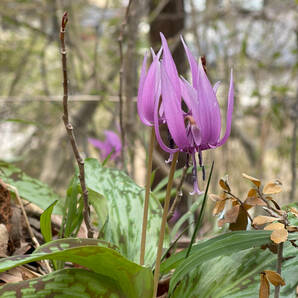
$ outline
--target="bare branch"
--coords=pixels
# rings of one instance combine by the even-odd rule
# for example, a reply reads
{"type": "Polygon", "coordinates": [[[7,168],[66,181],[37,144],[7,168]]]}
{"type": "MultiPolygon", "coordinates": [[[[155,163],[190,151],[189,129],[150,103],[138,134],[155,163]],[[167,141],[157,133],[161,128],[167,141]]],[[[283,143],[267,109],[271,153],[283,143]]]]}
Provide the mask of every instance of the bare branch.
{"type": "Polygon", "coordinates": [[[69,120],[68,103],[68,86],[67,63],[65,41],[64,37],[65,35],[65,29],[68,19],[67,12],[65,12],[62,18],[60,33],[61,49],[62,62],[63,80],[63,89],[64,93],[63,98],[63,119],[66,130],[77,162],[79,169],[79,178],[82,190],[84,202],[84,212],[83,210],[84,219],[88,232],[88,238],[93,238],[94,230],[90,222],[90,211],[88,199],[88,192],[85,181],[84,161],[79,152],[73,130],[73,127],[69,120]]]}

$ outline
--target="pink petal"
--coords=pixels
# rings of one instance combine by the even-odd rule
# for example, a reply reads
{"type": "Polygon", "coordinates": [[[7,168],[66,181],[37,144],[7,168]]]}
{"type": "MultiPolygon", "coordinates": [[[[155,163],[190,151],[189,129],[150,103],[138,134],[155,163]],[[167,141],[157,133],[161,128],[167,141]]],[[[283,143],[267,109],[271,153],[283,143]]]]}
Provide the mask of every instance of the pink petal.
{"type": "Polygon", "coordinates": [[[198,65],[196,60],[187,46],[182,36],[180,37],[184,47],[187,57],[191,69],[192,77],[192,83],[195,89],[198,90],[198,65]]]}
{"type": "MultiPolygon", "coordinates": [[[[161,66],[161,90],[165,116],[167,123],[168,128],[173,139],[178,148],[182,150],[186,149],[190,146],[189,142],[187,138],[182,109],[181,106],[181,98],[180,94],[177,94],[176,89],[173,85],[164,66],[167,63],[164,59],[161,66]]],[[[180,90],[179,79],[177,76],[177,84],[180,90]]]]}
{"type": "Polygon", "coordinates": [[[232,116],[234,104],[234,91],[233,76],[233,72],[231,69],[230,82],[229,92],[228,99],[227,116],[226,129],[225,134],[221,140],[219,141],[217,146],[220,146],[224,144],[227,140],[230,135],[231,129],[232,116]]]}

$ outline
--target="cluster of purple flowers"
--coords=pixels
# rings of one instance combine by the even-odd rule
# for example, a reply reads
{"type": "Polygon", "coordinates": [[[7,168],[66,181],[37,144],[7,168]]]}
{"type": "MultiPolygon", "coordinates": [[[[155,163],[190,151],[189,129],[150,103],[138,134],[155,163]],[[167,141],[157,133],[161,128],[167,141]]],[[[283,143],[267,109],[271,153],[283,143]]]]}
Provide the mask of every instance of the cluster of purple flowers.
{"type": "Polygon", "coordinates": [[[219,84],[219,82],[212,86],[203,67],[201,59],[197,62],[182,38],[181,38],[188,60],[192,76],[192,85],[179,75],[164,35],[161,32],[162,47],[156,55],[152,49],[151,52],[153,61],[147,71],[147,54],[145,55],[141,72],[138,94],[138,111],[141,121],[148,126],[154,126],[157,140],[161,148],[170,154],[170,159],[175,152],[180,151],[188,153],[192,158],[194,170],[194,193],[200,193],[198,186],[197,178],[196,153],[198,154],[200,166],[202,166],[202,151],[215,148],[224,144],[230,135],[234,98],[233,75],[231,70],[230,86],[228,100],[226,130],[224,136],[220,139],[221,127],[221,119],[220,108],[217,99],[216,94],[219,84]],[[166,124],[170,134],[175,146],[167,146],[161,138],[159,128],[160,124],[166,124]],[[187,107],[187,112],[182,109],[182,101],[187,107]]]}

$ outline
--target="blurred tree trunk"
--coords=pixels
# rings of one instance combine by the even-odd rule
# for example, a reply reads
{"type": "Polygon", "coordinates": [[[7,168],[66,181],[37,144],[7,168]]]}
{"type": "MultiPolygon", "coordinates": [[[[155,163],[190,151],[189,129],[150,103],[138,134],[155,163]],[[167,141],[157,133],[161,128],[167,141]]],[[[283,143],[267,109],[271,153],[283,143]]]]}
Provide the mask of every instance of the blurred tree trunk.
{"type": "Polygon", "coordinates": [[[123,71],[124,95],[124,114],[123,116],[124,120],[125,140],[128,160],[126,161],[129,166],[129,173],[134,179],[135,173],[135,151],[136,129],[135,123],[137,122],[137,114],[136,105],[133,99],[137,95],[138,85],[138,73],[137,75],[138,64],[136,47],[138,38],[138,25],[143,14],[144,8],[140,1],[132,1],[128,16],[124,42],[125,48],[123,65],[124,73],[123,71]]]}

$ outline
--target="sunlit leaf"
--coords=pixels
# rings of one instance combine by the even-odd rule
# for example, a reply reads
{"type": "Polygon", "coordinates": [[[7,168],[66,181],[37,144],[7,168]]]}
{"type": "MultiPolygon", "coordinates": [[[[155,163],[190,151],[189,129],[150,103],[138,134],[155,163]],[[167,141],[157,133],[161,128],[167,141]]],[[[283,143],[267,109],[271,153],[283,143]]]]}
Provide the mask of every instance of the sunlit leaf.
{"type": "Polygon", "coordinates": [[[270,289],[269,288],[269,283],[264,272],[263,271],[260,275],[260,285],[259,294],[259,298],[269,298],[270,289]]]}
{"type": "Polygon", "coordinates": [[[247,179],[251,181],[253,183],[259,188],[261,184],[261,181],[258,179],[248,175],[244,173],[242,173],[242,176],[247,179]]]}
{"type": "Polygon", "coordinates": [[[284,229],[285,225],[284,227],[284,224],[277,222],[276,223],[272,223],[268,225],[265,227],[264,226],[264,230],[270,230],[274,231],[272,230],[284,229]]]}
{"type": "Polygon", "coordinates": [[[278,218],[267,216],[258,216],[253,219],[253,224],[257,225],[261,225],[272,222],[276,220],[278,220],[278,218]]]}
{"type": "Polygon", "coordinates": [[[264,186],[263,192],[265,195],[269,195],[276,194],[282,192],[282,188],[280,182],[278,181],[274,181],[269,183],[264,186]]]}
{"type": "Polygon", "coordinates": [[[289,211],[298,218],[298,211],[295,207],[291,207],[289,211]]]}
{"type": "Polygon", "coordinates": [[[274,271],[268,270],[264,270],[266,276],[269,282],[275,286],[284,286],[285,284],[285,282],[280,275],[280,274],[274,271]]]}
{"type": "Polygon", "coordinates": [[[271,235],[271,239],[274,243],[278,244],[282,242],[285,242],[287,240],[288,236],[288,232],[287,230],[283,228],[283,229],[274,230],[271,235]]]}

